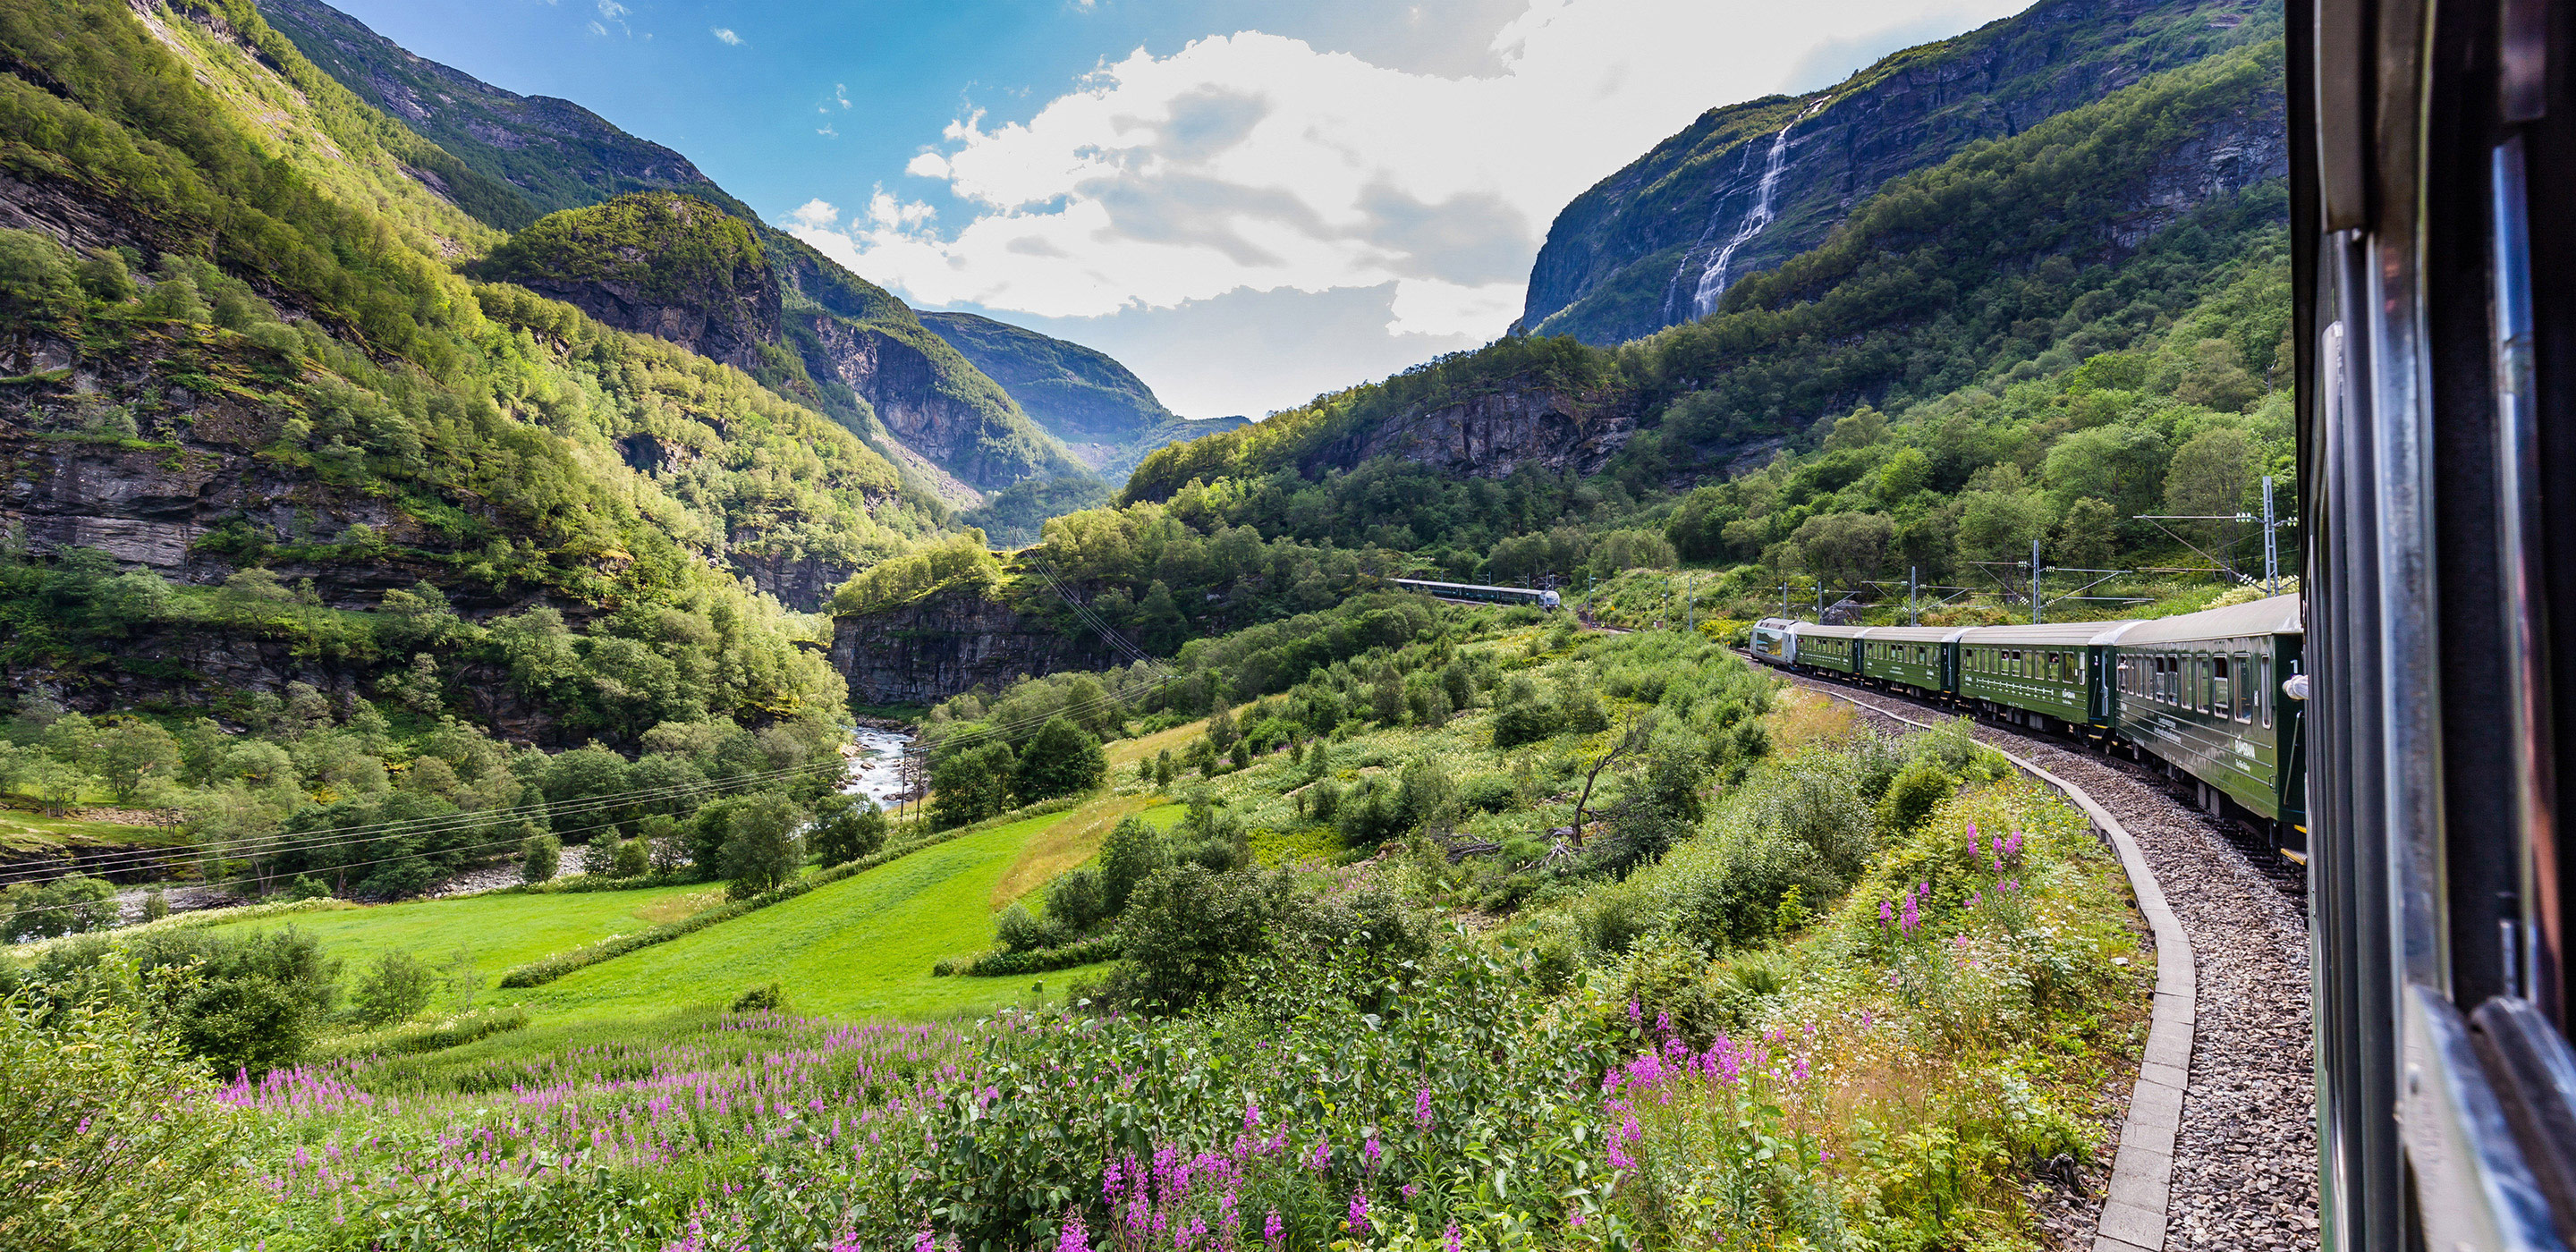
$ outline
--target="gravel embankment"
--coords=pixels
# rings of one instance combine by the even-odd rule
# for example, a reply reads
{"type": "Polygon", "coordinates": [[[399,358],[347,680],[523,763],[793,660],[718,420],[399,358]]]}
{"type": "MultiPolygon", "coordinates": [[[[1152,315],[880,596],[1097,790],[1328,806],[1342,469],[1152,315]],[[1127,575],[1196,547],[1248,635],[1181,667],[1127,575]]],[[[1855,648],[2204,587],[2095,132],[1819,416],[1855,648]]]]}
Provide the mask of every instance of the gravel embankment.
{"type": "MultiPolygon", "coordinates": [[[[2305,1252],[2318,1246],[2308,945],[2302,906],[2272,882],[2208,819],[2164,792],[2145,769],[2011,730],[1980,724],[1975,737],[2034,762],[2084,790],[2120,818],[2138,844],[2193,947],[2198,975],[2194,1045],[2173,1170],[2166,1233],[2167,1249],[2276,1249],[2305,1252]]],[[[1835,684],[1832,693],[1923,721],[1952,714],[1894,697],[1835,684]]],[[[2099,1183],[2094,1184],[2091,1206],[2098,1213],[2099,1183]]]]}

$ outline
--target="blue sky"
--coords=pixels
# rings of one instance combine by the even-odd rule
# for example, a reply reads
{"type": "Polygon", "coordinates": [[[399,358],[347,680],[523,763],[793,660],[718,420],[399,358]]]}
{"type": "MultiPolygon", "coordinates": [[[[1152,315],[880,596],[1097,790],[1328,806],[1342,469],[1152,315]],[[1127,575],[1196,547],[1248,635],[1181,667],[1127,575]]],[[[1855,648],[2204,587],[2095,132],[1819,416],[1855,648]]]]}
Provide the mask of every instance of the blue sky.
{"type": "Polygon", "coordinates": [[[1748,0],[1336,0],[1307,4],[1138,0],[805,4],[627,0],[333,0],[400,45],[517,92],[564,97],[688,156],[738,198],[921,307],[969,309],[1095,346],[1121,358],[1183,415],[1260,414],[1496,336],[1516,316],[1529,265],[1557,208],[1710,106],[1828,84],[1882,54],[2015,12],[2026,0],[1824,0],[1794,7],[1748,0]]]}

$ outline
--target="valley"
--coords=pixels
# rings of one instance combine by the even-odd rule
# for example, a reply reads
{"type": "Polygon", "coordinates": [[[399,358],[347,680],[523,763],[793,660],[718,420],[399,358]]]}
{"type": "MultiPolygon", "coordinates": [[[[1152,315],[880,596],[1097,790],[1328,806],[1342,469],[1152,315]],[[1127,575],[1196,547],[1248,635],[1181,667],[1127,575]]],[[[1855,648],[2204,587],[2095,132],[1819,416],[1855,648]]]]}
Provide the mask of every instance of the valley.
{"type": "Polygon", "coordinates": [[[2265,502],[2297,500],[2282,11],[2237,0],[2042,3],[1799,94],[1724,100],[1563,207],[1536,246],[1518,319],[1489,342],[1252,419],[1178,414],[1113,355],[975,311],[918,307],[720,186],[699,163],[571,101],[518,94],[413,53],[321,0],[0,0],[0,942],[0,1191],[0,1246],[347,1248],[2052,1248],[2091,1244],[2160,990],[2139,889],[2080,808],[1953,723],[1899,734],[1745,660],[1757,618],[1947,627],[2173,616],[2264,595],[2265,502]],[[1563,609],[1435,602],[1397,578],[1557,590],[1563,609]]]}

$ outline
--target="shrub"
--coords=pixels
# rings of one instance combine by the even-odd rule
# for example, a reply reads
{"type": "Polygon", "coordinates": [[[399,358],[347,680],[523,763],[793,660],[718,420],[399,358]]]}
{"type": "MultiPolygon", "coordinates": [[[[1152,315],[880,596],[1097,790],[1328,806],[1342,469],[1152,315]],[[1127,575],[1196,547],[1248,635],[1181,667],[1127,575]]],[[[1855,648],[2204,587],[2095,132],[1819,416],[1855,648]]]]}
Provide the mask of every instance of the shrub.
{"type": "Polygon", "coordinates": [[[406,949],[393,949],[382,953],[352,990],[350,1000],[357,1021],[373,1029],[410,1020],[428,1006],[439,980],[435,970],[406,949]]]}
{"type": "Polygon", "coordinates": [[[1350,847],[1363,849],[1373,847],[1402,832],[1408,825],[1407,816],[1397,788],[1389,786],[1377,775],[1363,779],[1338,801],[1335,823],[1340,837],[1350,847]]]}
{"type": "Polygon", "coordinates": [[[104,929],[114,926],[120,917],[115,889],[109,882],[74,871],[45,884],[17,883],[0,893],[0,926],[10,938],[49,938],[104,929]]]}
{"type": "Polygon", "coordinates": [[[1133,893],[1140,885],[1172,864],[1173,857],[1169,842],[1163,832],[1140,817],[1127,817],[1116,826],[1104,844],[1100,857],[1102,916],[1117,916],[1124,912],[1133,893]]]}
{"type": "Polygon", "coordinates": [[[1493,745],[1499,749],[1541,741],[1564,729],[1553,706],[1539,695],[1536,685],[1524,677],[1515,677],[1496,704],[1492,719],[1493,745]]]}
{"type": "Polygon", "coordinates": [[[1576,913],[1576,924],[1586,944],[1594,951],[1613,957],[1624,953],[1640,939],[1665,924],[1659,901],[1650,893],[1627,883],[1594,891],[1576,913]]]}
{"type": "Polygon", "coordinates": [[[826,797],[818,805],[809,840],[825,864],[838,864],[867,856],[882,847],[888,830],[888,821],[882,809],[867,798],[835,794],[826,797]]]}
{"type": "Polygon", "coordinates": [[[1045,911],[1048,919],[1071,932],[1085,931],[1109,915],[1103,873],[1099,870],[1085,865],[1067,872],[1056,879],[1046,896],[1045,911]]]}
{"type": "Polygon", "coordinates": [[[328,883],[299,873],[292,881],[284,893],[288,901],[305,901],[331,897],[333,893],[328,883]]]}
{"type": "Polygon", "coordinates": [[[996,919],[996,938],[1003,949],[1013,952],[1027,952],[1060,945],[1070,938],[1064,927],[1050,919],[1042,919],[1032,914],[1022,905],[1014,903],[996,919]]]}
{"type": "Polygon", "coordinates": [[[731,1003],[729,1011],[737,1013],[783,1012],[787,1006],[787,999],[779,982],[773,981],[749,988],[731,1003]]]}
{"type": "Polygon", "coordinates": [[[942,829],[969,824],[1004,811],[1008,806],[1011,784],[1016,772],[1016,758],[1008,743],[993,741],[946,752],[932,770],[930,816],[933,827],[942,829]]]}
{"type": "Polygon", "coordinates": [[[95,997],[59,1006],[25,990],[0,1001],[0,1141],[9,1151],[0,1162],[0,1245],[28,1252],[179,1246],[200,1207],[234,1188],[236,1119],[217,1103],[200,1066],[167,1030],[151,1022],[139,1004],[177,991],[169,981],[138,987],[121,967],[95,997]]]}
{"type": "Polygon", "coordinates": [[[531,884],[549,881],[555,877],[560,867],[562,841],[555,835],[546,833],[527,836],[521,843],[521,876],[523,881],[531,884]]]}
{"type": "Polygon", "coordinates": [[[171,915],[166,893],[158,887],[148,890],[143,898],[142,917],[145,922],[159,921],[171,915]]]}
{"type": "Polygon", "coordinates": [[[1187,1009],[1205,1000],[1221,999],[1235,987],[1248,959],[1268,952],[1267,929],[1282,907],[1286,881],[1247,871],[1218,875],[1196,864],[1181,864],[1159,872],[1138,887],[1119,928],[1124,951],[1119,999],[1141,1008],[1187,1009]]]}
{"type": "Polygon", "coordinates": [[[1900,838],[1919,828],[1935,809],[1955,792],[1958,782],[1928,755],[1918,757],[1896,774],[1876,808],[1877,823],[1883,838],[1900,838]]]}
{"type": "Polygon", "coordinates": [[[640,836],[616,841],[609,865],[609,875],[619,879],[639,878],[651,872],[651,843],[647,838],[640,836]]]}
{"type": "Polygon", "coordinates": [[[773,793],[751,798],[731,815],[719,865],[734,899],[746,899],[774,889],[794,875],[804,859],[804,845],[800,830],[806,817],[800,808],[784,796],[773,793]]]}

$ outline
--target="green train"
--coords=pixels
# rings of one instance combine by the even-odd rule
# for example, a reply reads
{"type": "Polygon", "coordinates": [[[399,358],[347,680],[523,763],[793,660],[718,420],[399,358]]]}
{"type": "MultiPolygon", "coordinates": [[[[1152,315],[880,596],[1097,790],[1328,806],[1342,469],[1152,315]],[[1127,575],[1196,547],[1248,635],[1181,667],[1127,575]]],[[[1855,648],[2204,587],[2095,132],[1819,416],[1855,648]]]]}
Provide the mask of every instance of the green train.
{"type": "Polygon", "coordinates": [[[2044,732],[2070,735],[2141,760],[2151,758],[2193,783],[2203,810],[2250,827],[2289,860],[2306,861],[2306,802],[2299,685],[2303,631],[2298,597],[2284,596],[2164,619],[1984,627],[1852,627],[1765,618],[1753,628],[1751,652],[1757,659],[1787,668],[1828,673],[2044,732]]]}

